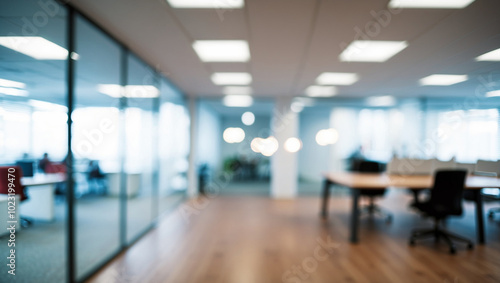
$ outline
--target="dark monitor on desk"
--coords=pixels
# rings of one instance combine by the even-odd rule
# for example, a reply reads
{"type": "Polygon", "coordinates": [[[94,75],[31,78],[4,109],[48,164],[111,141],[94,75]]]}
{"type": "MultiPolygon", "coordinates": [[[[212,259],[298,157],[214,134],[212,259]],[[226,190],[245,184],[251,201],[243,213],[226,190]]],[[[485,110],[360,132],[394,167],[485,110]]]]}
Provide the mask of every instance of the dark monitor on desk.
{"type": "Polygon", "coordinates": [[[34,161],[17,161],[16,164],[17,166],[21,167],[22,173],[23,173],[23,177],[33,177],[34,173],[34,161]]]}

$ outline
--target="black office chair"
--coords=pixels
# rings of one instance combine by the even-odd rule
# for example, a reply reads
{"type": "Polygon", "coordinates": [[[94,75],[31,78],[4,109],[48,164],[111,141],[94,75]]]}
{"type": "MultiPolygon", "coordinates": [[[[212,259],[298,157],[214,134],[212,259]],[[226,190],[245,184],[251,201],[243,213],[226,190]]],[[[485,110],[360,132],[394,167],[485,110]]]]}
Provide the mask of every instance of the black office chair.
{"type": "MultiPolygon", "coordinates": [[[[377,214],[382,217],[386,219],[387,223],[392,221],[392,214],[383,210],[381,207],[375,204],[375,198],[384,196],[386,192],[386,189],[360,189],[360,197],[369,197],[369,204],[361,208],[361,213],[371,215],[377,214]]],[[[383,165],[377,162],[362,160],[358,160],[353,162],[351,168],[353,171],[367,173],[379,173],[384,171],[383,165]]]]}
{"type": "Polygon", "coordinates": [[[415,204],[415,208],[421,211],[424,215],[429,216],[434,218],[434,229],[421,229],[412,231],[409,244],[413,246],[417,239],[433,236],[437,242],[441,238],[445,240],[449,245],[451,254],[455,254],[456,248],[451,239],[466,243],[469,249],[473,249],[473,243],[469,240],[440,228],[440,222],[444,221],[449,216],[459,216],[463,214],[462,203],[462,198],[467,172],[466,170],[444,170],[436,172],[433,187],[430,192],[430,197],[428,201],[415,204]]]}

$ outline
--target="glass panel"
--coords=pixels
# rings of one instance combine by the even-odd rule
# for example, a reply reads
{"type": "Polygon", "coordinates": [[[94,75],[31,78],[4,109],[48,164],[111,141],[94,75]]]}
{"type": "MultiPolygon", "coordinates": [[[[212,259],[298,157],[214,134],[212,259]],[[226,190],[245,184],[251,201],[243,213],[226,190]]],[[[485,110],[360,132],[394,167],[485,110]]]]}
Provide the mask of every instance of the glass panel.
{"type": "Polygon", "coordinates": [[[156,80],[155,75],[150,68],[140,61],[132,55],[128,57],[128,84],[125,90],[127,98],[127,107],[125,111],[125,123],[126,155],[125,170],[127,185],[127,242],[132,241],[149,227],[152,222],[153,216],[153,204],[152,200],[154,179],[155,152],[154,148],[156,143],[154,134],[156,130],[154,106],[158,96],[159,91],[156,85],[156,80]]]}
{"type": "Polygon", "coordinates": [[[440,134],[438,142],[436,142],[436,157],[441,160],[448,160],[455,158],[457,162],[474,163],[479,159],[484,160],[496,160],[499,156],[498,148],[499,134],[499,114],[497,109],[471,109],[473,110],[440,111],[438,114],[438,127],[431,130],[440,134]]]}
{"type": "Polygon", "coordinates": [[[76,65],[76,74],[75,109],[72,116],[73,125],[72,149],[74,154],[76,209],[76,234],[77,278],[81,278],[98,266],[119,250],[120,246],[120,219],[119,212],[120,170],[120,125],[119,97],[120,93],[120,47],[92,25],[82,18],[77,17],[76,28],[76,52],[80,55],[76,65]]]}
{"type": "Polygon", "coordinates": [[[0,253],[3,257],[0,282],[66,282],[66,210],[67,204],[64,195],[66,188],[64,183],[66,168],[64,161],[67,154],[67,109],[66,105],[67,91],[66,77],[67,73],[66,24],[66,9],[53,1],[12,1],[0,0],[0,152],[1,174],[4,174],[5,166],[10,167],[17,164],[22,171],[22,175],[16,176],[25,187],[18,187],[17,193],[24,191],[28,199],[20,197],[16,203],[16,215],[21,217],[16,224],[15,245],[8,246],[9,233],[6,227],[7,213],[6,196],[2,190],[0,197],[0,253]],[[13,265],[9,267],[6,264],[11,249],[15,249],[15,259],[9,260],[13,265]],[[15,276],[8,274],[6,268],[15,268],[15,276]]]}
{"type": "Polygon", "coordinates": [[[159,116],[159,125],[158,130],[160,167],[159,168],[159,198],[160,202],[159,207],[161,213],[172,208],[186,195],[189,146],[189,115],[182,95],[171,86],[166,80],[161,80],[161,102],[159,116]]]}

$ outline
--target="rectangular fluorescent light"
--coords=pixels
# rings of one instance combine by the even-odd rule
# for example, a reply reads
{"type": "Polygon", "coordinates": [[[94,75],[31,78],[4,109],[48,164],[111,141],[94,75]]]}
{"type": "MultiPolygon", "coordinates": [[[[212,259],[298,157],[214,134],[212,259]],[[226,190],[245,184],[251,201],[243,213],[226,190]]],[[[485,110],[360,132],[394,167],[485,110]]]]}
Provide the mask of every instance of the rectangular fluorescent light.
{"type": "Polygon", "coordinates": [[[495,50],[494,50],[477,57],[476,60],[477,61],[500,61],[500,48],[495,50]]]}
{"type": "Polygon", "coordinates": [[[67,111],[67,107],[59,104],[43,101],[30,99],[29,101],[28,99],[28,104],[33,107],[39,109],[55,110],[59,111],[63,111],[63,112],[67,111]]]}
{"type": "Polygon", "coordinates": [[[248,107],[252,105],[253,103],[253,99],[251,96],[247,95],[228,95],[223,98],[223,104],[228,107],[248,107]]]}
{"type": "Polygon", "coordinates": [[[378,107],[383,107],[394,106],[396,103],[396,99],[392,96],[387,96],[389,95],[385,96],[380,96],[368,97],[366,100],[366,101],[369,106],[378,107]]]}
{"type": "Polygon", "coordinates": [[[193,42],[192,46],[202,62],[247,62],[250,58],[250,54],[248,45],[247,41],[241,40],[201,40],[193,42]]]}
{"type": "Polygon", "coordinates": [[[356,40],[351,43],[339,56],[340,61],[349,62],[384,62],[388,60],[395,55],[405,49],[409,44],[405,41],[382,41],[360,40],[356,40]]]}
{"type": "Polygon", "coordinates": [[[0,36],[0,45],[31,57],[38,60],[66,60],[68,56],[68,51],[64,48],[42,37],[34,36],[0,36]]]}
{"type": "Polygon", "coordinates": [[[27,91],[23,89],[14,88],[6,87],[0,87],[0,93],[2,94],[14,96],[28,96],[28,91],[27,91]]]}
{"type": "Polygon", "coordinates": [[[123,89],[121,85],[111,84],[99,84],[97,87],[98,92],[115,98],[119,98],[123,96],[123,89]]]}
{"type": "Polygon", "coordinates": [[[337,94],[337,89],[333,86],[318,86],[312,85],[314,86],[309,86],[305,91],[306,95],[310,97],[329,97],[333,96],[337,94]]]}
{"type": "Polygon", "coordinates": [[[322,85],[351,85],[358,81],[359,79],[358,75],[354,73],[348,73],[328,72],[324,72],[317,77],[316,82],[317,84],[322,85]]]}
{"type": "Polygon", "coordinates": [[[244,0],[167,0],[171,7],[176,8],[192,8],[225,9],[242,8],[244,5],[244,0]]]}
{"type": "Polygon", "coordinates": [[[129,98],[154,98],[158,97],[160,92],[159,91],[156,87],[149,85],[127,85],[125,88],[125,96],[129,98]]]}
{"type": "Polygon", "coordinates": [[[419,81],[421,85],[429,85],[442,86],[446,86],[455,84],[468,80],[468,76],[466,75],[457,75],[439,74],[435,74],[427,77],[423,78],[419,81]]]}
{"type": "Polygon", "coordinates": [[[4,79],[0,79],[0,87],[18,88],[25,88],[27,84],[19,82],[4,79]]]}
{"type": "Polygon", "coordinates": [[[486,97],[500,97],[500,90],[496,90],[494,91],[490,91],[486,93],[486,97]]]}
{"type": "Polygon", "coordinates": [[[122,86],[114,84],[100,84],[96,87],[98,88],[98,92],[116,98],[121,98],[125,93],[125,97],[130,98],[153,98],[158,97],[160,92],[156,87],[149,85],[128,85],[123,88],[122,86]]]}
{"type": "Polygon", "coordinates": [[[239,72],[223,72],[219,73],[216,73],[212,74],[211,78],[212,82],[216,85],[247,85],[251,83],[252,81],[252,77],[249,73],[239,72]]]}
{"type": "Polygon", "coordinates": [[[224,87],[222,92],[226,95],[251,95],[252,93],[252,89],[251,87],[243,86],[226,86],[228,87],[224,87]]]}
{"type": "Polygon", "coordinates": [[[391,0],[389,4],[389,8],[429,8],[440,9],[438,8],[445,9],[461,9],[466,7],[476,0],[391,0]]]}

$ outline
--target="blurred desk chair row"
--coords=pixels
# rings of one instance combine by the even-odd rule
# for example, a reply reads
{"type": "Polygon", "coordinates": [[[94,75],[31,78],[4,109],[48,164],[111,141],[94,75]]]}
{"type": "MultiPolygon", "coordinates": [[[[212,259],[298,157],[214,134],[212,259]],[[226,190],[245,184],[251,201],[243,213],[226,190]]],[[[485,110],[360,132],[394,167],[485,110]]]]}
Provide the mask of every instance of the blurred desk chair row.
{"type": "MultiPolygon", "coordinates": [[[[443,169],[464,169],[469,174],[488,176],[495,176],[500,178],[500,160],[494,161],[478,160],[477,163],[461,163],[457,162],[453,159],[449,161],[442,161],[435,159],[431,159],[425,160],[421,159],[401,158],[393,158],[387,165],[387,174],[414,175],[429,175],[438,170],[443,169]]],[[[500,190],[492,188],[485,188],[482,193],[484,201],[500,201],[500,190]]],[[[488,211],[488,216],[490,219],[494,218],[495,213],[500,213],[500,207],[496,208],[493,208],[488,211]]],[[[419,195],[422,190],[410,190],[413,192],[415,201],[412,205],[413,206],[419,203],[419,195]]],[[[464,191],[464,199],[471,201],[473,200],[473,193],[469,191],[464,191]]]]}

